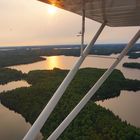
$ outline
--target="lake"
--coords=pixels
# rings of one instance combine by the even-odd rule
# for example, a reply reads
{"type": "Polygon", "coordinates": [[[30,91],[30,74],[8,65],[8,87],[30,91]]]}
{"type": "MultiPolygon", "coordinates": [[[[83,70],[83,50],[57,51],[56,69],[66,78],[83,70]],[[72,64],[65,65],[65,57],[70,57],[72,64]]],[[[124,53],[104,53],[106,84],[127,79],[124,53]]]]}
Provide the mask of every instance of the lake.
{"type": "MultiPolygon", "coordinates": [[[[79,57],[67,56],[53,56],[49,57],[42,57],[47,59],[46,60],[38,62],[36,62],[31,64],[23,65],[12,66],[8,68],[10,68],[22,71],[23,73],[27,73],[32,70],[41,70],[57,68],[66,69],[71,69],[75,63],[78,58],[79,57]]],[[[82,63],[81,68],[89,67],[98,68],[107,68],[115,61],[114,59],[100,58],[89,56],[85,59],[85,60],[83,64],[82,63]]],[[[125,62],[140,62],[140,58],[138,59],[128,59],[128,56],[125,56],[124,58],[117,67],[117,69],[121,70],[126,78],[135,79],[140,79],[140,73],[138,69],[131,69],[122,67],[122,64],[125,62]]],[[[116,57],[119,55],[111,55],[111,57],[116,57]]]]}
{"type": "MultiPolygon", "coordinates": [[[[102,101],[96,102],[98,104],[110,110],[120,117],[123,120],[125,120],[131,124],[137,127],[140,127],[140,108],[139,110],[140,102],[140,93],[139,91],[135,93],[136,92],[121,91],[121,93],[119,97],[114,98],[102,101]]],[[[30,64],[13,66],[9,67],[13,69],[20,70],[24,73],[27,73],[32,70],[43,70],[56,68],[67,69],[71,69],[78,58],[79,57],[65,56],[54,56],[46,57],[42,56],[47,59],[46,60],[30,64]]],[[[21,128],[18,133],[18,126],[20,125],[10,125],[8,129],[10,132],[10,126],[14,127],[17,132],[17,133],[14,140],[21,140],[16,137],[17,134],[21,135],[19,137],[21,138],[30,127],[30,124],[26,123],[24,119],[21,115],[18,114],[13,112],[1,105],[0,107],[0,115],[1,115],[5,114],[3,113],[4,111],[1,112],[1,110],[5,110],[5,112],[7,111],[4,116],[13,116],[14,120],[20,120],[22,124],[21,127],[23,128],[21,128]],[[21,132],[22,129],[22,134],[20,134],[21,132]],[[15,114],[16,116],[15,118],[14,116],[15,114]]],[[[115,60],[116,59],[100,58],[95,57],[91,56],[88,56],[85,60],[81,67],[82,68],[88,67],[101,68],[108,68],[115,60]]],[[[140,59],[129,59],[126,55],[122,62],[118,65],[117,69],[121,70],[125,77],[127,78],[140,80],[140,70],[136,69],[131,69],[122,67],[123,62],[140,62],[140,59]]],[[[7,90],[9,89],[11,90],[15,88],[18,84],[9,83],[6,85],[2,85],[6,87],[1,87],[7,90]]],[[[20,83],[21,87],[26,85],[28,83],[20,83]]],[[[116,57],[119,55],[111,55],[111,57],[116,57]]],[[[5,126],[11,124],[5,122],[5,126]]],[[[41,138],[41,133],[39,138],[40,140],[41,138]]],[[[2,128],[0,128],[0,129],[2,133],[2,128]]],[[[8,118],[3,118],[6,119],[8,118]]],[[[1,134],[0,137],[1,139],[1,134]]]]}
{"type": "Polygon", "coordinates": [[[129,123],[137,127],[140,127],[140,113],[139,109],[140,105],[140,93],[139,91],[135,92],[129,91],[121,91],[121,93],[119,97],[112,98],[107,100],[101,101],[96,102],[96,104],[100,105],[112,111],[113,111],[114,114],[119,116],[122,120],[126,120],[129,123]]]}
{"type": "Polygon", "coordinates": [[[4,92],[9,91],[17,88],[24,87],[29,87],[30,86],[26,81],[22,80],[18,81],[16,81],[10,82],[4,85],[0,85],[0,92],[3,92],[6,91],[4,92]]]}
{"type": "Polygon", "coordinates": [[[13,111],[12,111],[5,107],[1,104],[0,105],[0,139],[3,140],[21,140],[23,137],[27,132],[30,127],[30,124],[26,122],[24,118],[19,114],[18,114],[13,111]]]}
{"type": "MultiPolygon", "coordinates": [[[[31,126],[30,124],[26,122],[24,118],[19,114],[15,112],[10,110],[4,106],[0,103],[0,119],[1,117],[0,122],[0,140],[21,140],[25,135],[31,126]]],[[[28,87],[30,86],[26,81],[22,80],[18,81],[16,81],[10,82],[4,85],[0,85],[0,93],[3,92],[9,91],[17,88],[24,87],[28,87]]],[[[37,138],[36,139],[36,140],[40,140],[42,139],[42,135],[40,133],[37,138]]]]}

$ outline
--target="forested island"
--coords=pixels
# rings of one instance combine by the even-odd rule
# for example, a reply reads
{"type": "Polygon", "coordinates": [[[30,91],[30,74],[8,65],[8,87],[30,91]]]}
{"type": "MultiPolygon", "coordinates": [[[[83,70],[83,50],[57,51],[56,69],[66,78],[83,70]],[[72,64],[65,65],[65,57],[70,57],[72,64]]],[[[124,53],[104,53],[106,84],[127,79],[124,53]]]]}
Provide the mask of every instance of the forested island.
{"type": "MultiPolygon", "coordinates": [[[[100,89],[76,118],[64,132],[58,140],[72,140],[70,139],[79,140],[124,140],[140,140],[140,129],[130,125],[125,122],[121,121],[119,117],[114,115],[111,111],[105,109],[95,104],[95,101],[102,100],[109,98],[115,97],[120,95],[120,90],[131,90],[135,91],[140,90],[140,81],[136,80],[132,80],[126,79],[123,75],[119,70],[115,70],[103,85],[100,89]]],[[[26,80],[33,86],[26,88],[20,88],[15,90],[0,94],[0,99],[2,104],[15,111],[21,114],[28,121],[32,124],[51,97],[62,81],[68,72],[68,70],[63,70],[55,68],[54,70],[42,70],[32,71],[22,77],[22,79],[26,80]]],[[[85,69],[80,69],[55,109],[51,115],[41,131],[45,140],[51,133],[69,113],[85,94],[94,84],[105,71],[105,69],[87,68],[83,68],[85,69]]]]}
{"type": "Polygon", "coordinates": [[[124,62],[123,67],[131,68],[140,69],[140,63],[125,63],[124,62]]]}
{"type": "MultiPolygon", "coordinates": [[[[80,54],[80,45],[54,45],[50,46],[34,46],[14,47],[0,48],[0,68],[16,65],[24,64],[28,64],[31,63],[45,60],[46,59],[41,56],[53,56],[57,55],[74,56],[78,57],[80,54]]],[[[117,54],[121,52],[125,46],[127,44],[98,44],[100,45],[96,45],[91,49],[90,54],[97,55],[106,55],[117,54]]],[[[136,44],[130,51],[128,54],[129,58],[134,59],[138,58],[140,57],[140,53],[135,53],[139,51],[140,51],[140,44],[136,44]]]]}
{"type": "Polygon", "coordinates": [[[25,74],[24,74],[20,71],[18,71],[13,69],[5,68],[0,68],[0,84],[7,84],[7,83],[12,81],[16,81],[20,80],[24,78],[25,74]]]}
{"type": "Polygon", "coordinates": [[[131,52],[128,54],[129,58],[134,59],[140,58],[140,53],[132,52],[131,52]]]}

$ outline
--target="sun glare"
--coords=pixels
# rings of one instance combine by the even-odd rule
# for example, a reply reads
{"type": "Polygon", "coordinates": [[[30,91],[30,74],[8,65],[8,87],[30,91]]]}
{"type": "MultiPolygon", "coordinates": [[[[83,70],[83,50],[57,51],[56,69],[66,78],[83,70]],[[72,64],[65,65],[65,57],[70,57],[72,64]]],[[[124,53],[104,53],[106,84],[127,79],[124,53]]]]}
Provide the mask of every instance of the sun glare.
{"type": "Polygon", "coordinates": [[[57,10],[57,8],[55,6],[51,5],[49,5],[48,9],[48,13],[51,15],[55,14],[57,10]]]}
{"type": "Polygon", "coordinates": [[[59,68],[61,63],[59,60],[59,57],[57,56],[51,56],[53,57],[48,57],[47,60],[47,64],[46,68],[48,69],[59,68]]]}

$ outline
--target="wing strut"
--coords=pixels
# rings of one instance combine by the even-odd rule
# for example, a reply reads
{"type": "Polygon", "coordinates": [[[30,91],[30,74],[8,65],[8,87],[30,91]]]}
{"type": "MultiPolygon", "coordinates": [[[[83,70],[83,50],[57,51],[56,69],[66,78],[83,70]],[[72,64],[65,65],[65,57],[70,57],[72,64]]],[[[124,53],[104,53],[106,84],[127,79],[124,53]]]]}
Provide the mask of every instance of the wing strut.
{"type": "Polygon", "coordinates": [[[83,55],[84,45],[84,41],[85,27],[85,0],[82,0],[82,26],[81,39],[81,55],[83,55]]]}
{"type": "Polygon", "coordinates": [[[118,57],[118,58],[111,66],[101,77],[89,91],[77,105],[63,121],[55,130],[49,137],[48,140],[56,140],[69,125],[72,121],[79,113],[84,107],[95,93],[101,86],[104,82],[109,76],[113,71],[115,68],[123,58],[133,46],[140,37],[140,29],[136,34],[124,49],[118,57]]]}
{"type": "Polygon", "coordinates": [[[72,80],[79,69],[84,60],[88,55],[90,50],[94,45],[99,36],[104,28],[106,24],[107,23],[103,23],[100,27],[95,35],[91,41],[89,45],[87,45],[87,46],[83,52],[83,53],[79,58],[72,69],[71,69],[66,77],[61,84],[52,97],[48,103],[39,116],[32,126],[29,130],[25,137],[24,136],[23,140],[34,140],[37,135],[40,131],[44,124],[59,101],[66,89],[72,80]]]}

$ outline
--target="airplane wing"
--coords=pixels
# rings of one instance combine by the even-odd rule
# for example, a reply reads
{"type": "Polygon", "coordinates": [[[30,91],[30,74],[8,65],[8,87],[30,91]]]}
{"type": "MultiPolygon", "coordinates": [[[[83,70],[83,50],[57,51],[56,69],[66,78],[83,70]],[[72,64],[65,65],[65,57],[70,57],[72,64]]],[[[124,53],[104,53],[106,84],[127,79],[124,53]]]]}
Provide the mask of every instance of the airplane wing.
{"type": "Polygon", "coordinates": [[[105,21],[108,26],[114,26],[112,27],[123,26],[140,26],[140,0],[38,0],[49,4],[50,4],[54,5],[65,10],[73,12],[77,14],[82,15],[82,6],[83,2],[84,2],[86,13],[85,15],[86,17],[99,22],[102,23],[105,21]]]}

